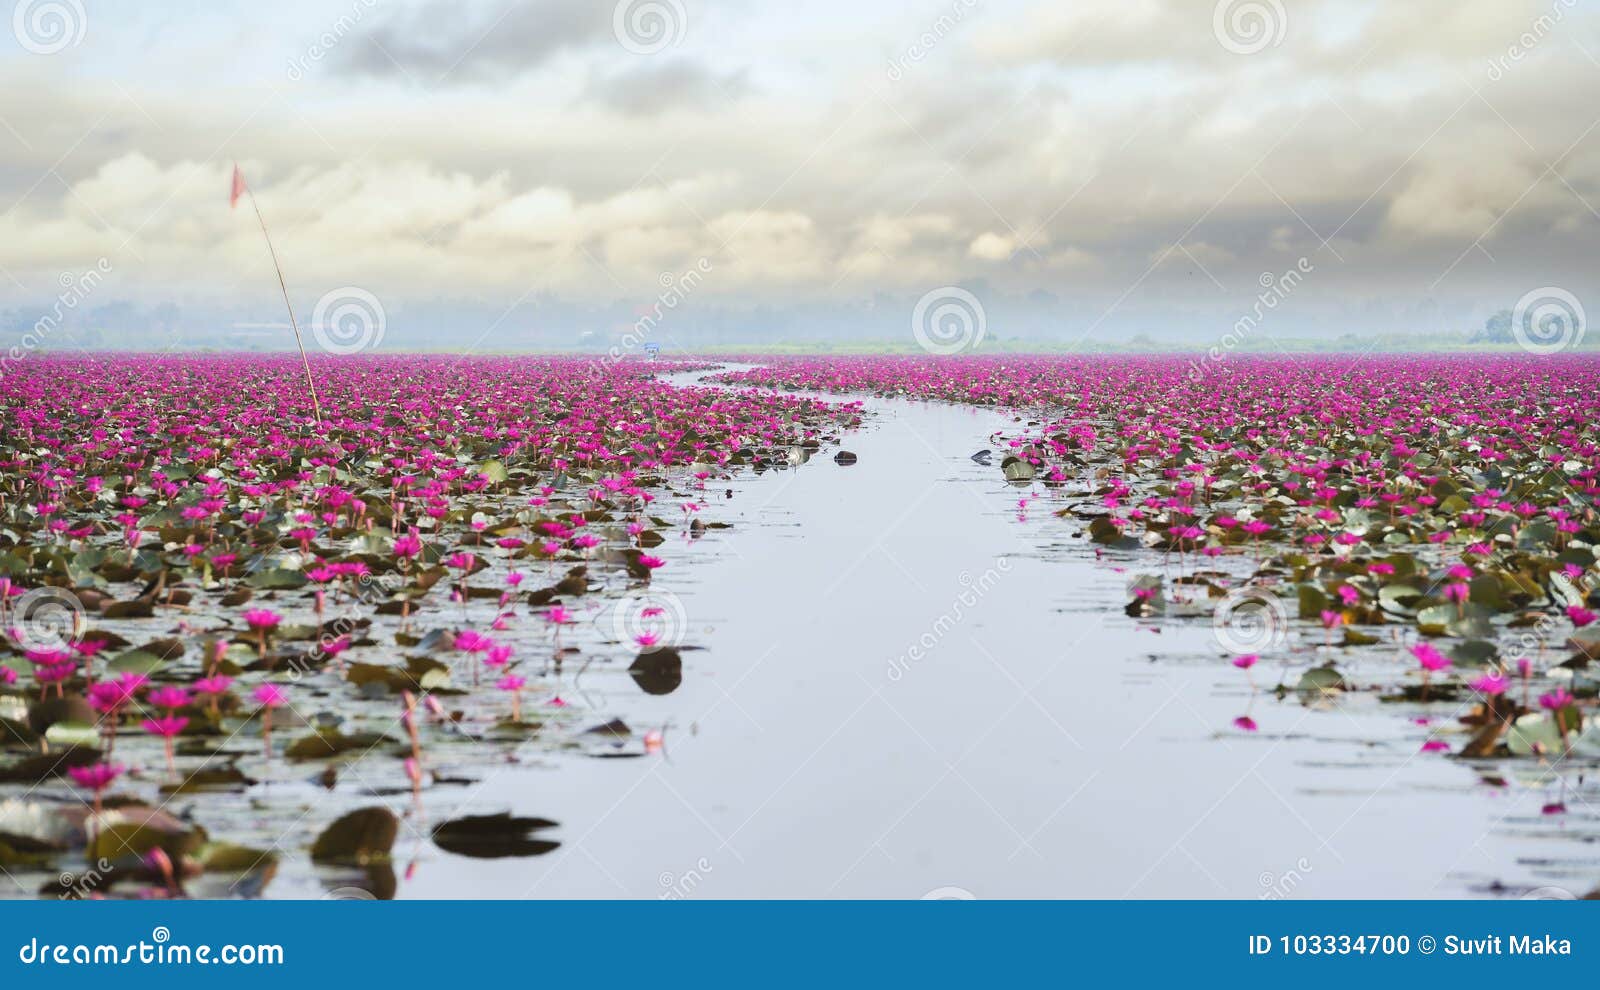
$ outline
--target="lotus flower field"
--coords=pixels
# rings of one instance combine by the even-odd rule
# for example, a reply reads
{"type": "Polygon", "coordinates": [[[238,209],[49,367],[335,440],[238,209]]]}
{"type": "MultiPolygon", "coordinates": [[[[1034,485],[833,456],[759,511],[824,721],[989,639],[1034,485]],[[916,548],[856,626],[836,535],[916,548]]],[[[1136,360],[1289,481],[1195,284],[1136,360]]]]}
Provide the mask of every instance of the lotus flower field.
{"type": "MultiPolygon", "coordinates": [[[[1600,361],[1437,356],[1237,359],[1207,367],[1181,359],[796,359],[724,377],[739,384],[876,394],[1016,408],[1016,429],[991,439],[1005,454],[995,467],[1022,492],[1020,518],[1046,511],[1073,522],[1101,555],[1114,553],[1139,574],[1129,583],[1127,614],[1211,620],[1237,668],[1288,662],[1296,672],[1273,687],[1281,694],[1366,690],[1418,705],[1422,751],[1478,759],[1513,756],[1549,764],[1600,757],[1600,731],[1587,716],[1600,687],[1588,664],[1600,656],[1600,575],[1596,569],[1600,488],[1600,361]],[[1355,684],[1340,669],[1354,656],[1382,658],[1381,677],[1355,684]]],[[[1236,728],[1254,732],[1255,720],[1242,716],[1236,728]]]]}
{"type": "MultiPolygon", "coordinates": [[[[1116,621],[1151,629],[1205,627],[1212,644],[1197,661],[1237,681],[1253,705],[1220,732],[1250,736],[1280,707],[1336,707],[1344,696],[1371,695],[1411,734],[1415,760],[1454,760],[1492,785],[1513,765],[1562,787],[1600,756],[1593,657],[1600,656],[1600,517],[1600,360],[1416,356],[1233,358],[1203,368],[1182,357],[742,358],[750,366],[686,388],[664,377],[718,362],[609,362],[580,358],[358,357],[313,362],[323,417],[316,419],[296,360],[273,357],[32,357],[0,379],[0,733],[0,867],[46,897],[254,897],[286,866],[357,877],[377,897],[394,893],[388,851],[426,796],[468,790],[487,768],[554,755],[660,758],[670,728],[628,723],[577,698],[574,683],[588,671],[625,671],[649,694],[669,693],[695,661],[663,596],[681,549],[719,527],[724,482],[789,470],[879,424],[861,408],[867,396],[990,408],[1012,425],[970,439],[1002,506],[1031,541],[1067,539],[1120,594],[1116,621]]],[[[461,814],[421,826],[438,849],[465,856],[537,855],[555,848],[551,820],[461,814]]]]}
{"type": "MultiPolygon", "coordinates": [[[[228,896],[259,889],[273,874],[281,850],[240,845],[218,821],[238,809],[238,797],[322,772],[330,789],[343,767],[361,766],[362,790],[405,794],[436,785],[445,767],[495,758],[520,746],[571,747],[594,715],[565,702],[551,685],[569,657],[593,661],[577,625],[604,630],[606,661],[632,665],[641,681],[674,677],[681,661],[656,628],[662,620],[648,593],[652,575],[672,564],[662,547],[675,531],[704,527],[696,512],[708,479],[818,445],[855,421],[849,408],[762,394],[667,388],[637,369],[577,359],[378,359],[329,362],[317,367],[324,420],[316,422],[295,361],[254,357],[39,359],[5,376],[0,545],[4,757],[0,764],[0,862],[8,871],[49,870],[44,894],[228,896]]],[[[291,801],[253,815],[252,829],[320,862],[357,867],[388,851],[397,818],[381,806],[311,816],[291,801]]],[[[441,848],[508,840],[498,833],[538,823],[463,820],[436,833],[441,848]]],[[[621,732],[633,748],[660,746],[659,736],[621,732]]]]}

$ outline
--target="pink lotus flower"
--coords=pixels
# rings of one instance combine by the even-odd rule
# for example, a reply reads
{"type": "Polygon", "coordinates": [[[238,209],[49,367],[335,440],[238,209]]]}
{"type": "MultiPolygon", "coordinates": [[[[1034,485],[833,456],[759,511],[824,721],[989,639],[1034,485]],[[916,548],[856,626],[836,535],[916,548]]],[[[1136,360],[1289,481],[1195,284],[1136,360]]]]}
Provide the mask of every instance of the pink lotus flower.
{"type": "Polygon", "coordinates": [[[1442,654],[1429,643],[1418,643],[1409,649],[1424,670],[1434,672],[1446,669],[1451,666],[1451,660],[1442,654]]]}
{"type": "Polygon", "coordinates": [[[1255,654],[1244,654],[1236,657],[1231,663],[1237,668],[1247,670],[1254,666],[1259,661],[1259,656],[1255,654]]]}
{"type": "Polygon", "coordinates": [[[77,661],[69,660],[64,662],[39,666],[34,671],[35,681],[42,686],[55,686],[59,697],[62,693],[62,685],[77,673],[77,661]]]}
{"type": "Polygon", "coordinates": [[[1470,681],[1469,685],[1472,689],[1485,696],[1497,696],[1505,693],[1510,683],[1508,678],[1498,673],[1489,673],[1470,681]]]}
{"type": "Polygon", "coordinates": [[[1574,605],[1566,607],[1566,613],[1570,620],[1576,628],[1582,628],[1594,622],[1596,618],[1596,613],[1586,608],[1574,605]]]}
{"type": "Polygon", "coordinates": [[[81,766],[72,766],[67,769],[68,774],[77,784],[98,794],[107,789],[124,771],[125,767],[121,765],[114,765],[102,762],[81,766]]]}
{"type": "Polygon", "coordinates": [[[150,691],[146,696],[146,701],[153,706],[170,710],[174,710],[190,703],[190,697],[187,691],[175,686],[164,686],[150,691]]]}
{"type": "Polygon", "coordinates": [[[146,719],[142,724],[144,731],[150,734],[164,737],[169,739],[182,733],[189,723],[189,719],[181,716],[166,716],[166,717],[146,719]]]}
{"type": "Polygon", "coordinates": [[[457,633],[453,642],[454,648],[461,651],[474,654],[490,650],[494,645],[493,640],[473,630],[464,630],[457,633]]]}
{"type": "Polygon", "coordinates": [[[1559,711],[1573,706],[1575,699],[1565,688],[1558,688],[1539,697],[1538,701],[1541,708],[1551,711],[1559,711]]]}
{"type": "Polygon", "coordinates": [[[26,651],[25,657],[28,661],[36,666],[54,666],[72,660],[72,652],[68,649],[38,649],[26,651]]]}
{"type": "Polygon", "coordinates": [[[242,617],[250,629],[260,632],[273,629],[281,623],[281,616],[269,610],[261,609],[253,609],[245,612],[242,617]]]}
{"type": "Polygon", "coordinates": [[[94,710],[110,715],[116,713],[131,701],[134,694],[146,684],[148,679],[144,675],[129,673],[125,673],[115,680],[97,682],[88,689],[89,703],[94,710]]]}
{"type": "Polygon", "coordinates": [[[214,696],[226,693],[233,683],[233,679],[224,675],[215,676],[196,680],[191,686],[194,692],[199,695],[214,696]]]}
{"type": "Polygon", "coordinates": [[[276,684],[264,683],[257,686],[252,693],[253,699],[262,707],[270,710],[288,704],[288,694],[276,684]]]}
{"type": "Polygon", "coordinates": [[[664,559],[650,555],[641,554],[638,559],[638,563],[642,566],[650,570],[654,570],[665,566],[666,562],[664,559]]]}

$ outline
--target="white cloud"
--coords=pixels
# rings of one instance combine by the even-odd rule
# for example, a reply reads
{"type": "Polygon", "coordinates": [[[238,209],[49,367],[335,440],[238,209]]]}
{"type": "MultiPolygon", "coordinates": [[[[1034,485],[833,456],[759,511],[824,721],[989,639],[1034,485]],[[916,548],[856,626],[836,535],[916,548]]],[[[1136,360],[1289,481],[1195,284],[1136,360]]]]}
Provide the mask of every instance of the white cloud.
{"type": "Polygon", "coordinates": [[[643,62],[616,44],[606,19],[574,0],[528,6],[561,14],[555,35],[525,60],[516,45],[541,23],[520,13],[461,77],[439,87],[372,64],[369,37],[405,40],[408,71],[443,72],[472,42],[479,16],[464,17],[435,39],[407,29],[451,20],[446,5],[379,6],[297,85],[285,81],[281,51],[299,52],[326,27],[326,10],[295,1],[271,18],[222,1],[210,29],[236,15],[273,55],[221,58],[195,23],[153,31],[135,4],[108,9],[73,55],[0,63],[0,116],[14,131],[0,174],[0,306],[37,299],[59,274],[113,256],[117,291],[148,298],[231,295],[271,272],[251,215],[225,207],[230,156],[241,155],[293,281],[306,286],[364,284],[406,300],[468,295],[506,305],[533,290],[597,306],[654,294],[658,276],[710,257],[716,268],[696,297],[779,304],[827,296],[848,301],[913,287],[989,279],[997,292],[1046,293],[1098,313],[1192,290],[1184,253],[1146,273],[1175,243],[1216,273],[1276,270],[1285,255],[1317,255],[1319,285],[1342,285],[1345,298],[1430,291],[1471,293],[1490,283],[1593,283],[1593,274],[1566,275],[1600,246],[1589,204],[1600,203],[1600,153],[1587,127],[1596,68],[1573,42],[1594,33],[1596,14],[1572,8],[1496,81],[1485,70],[1563,0],[1418,0],[1413,4],[1284,3],[1290,20],[1284,43],[1251,57],[1226,52],[1212,33],[1212,5],[1170,0],[1068,3],[987,0],[894,83],[883,77],[885,53],[904,52],[928,23],[922,11],[876,8],[849,32],[765,8],[699,16],[669,62],[643,62]],[[1495,259],[1458,256],[1488,229],[1495,259]],[[784,39],[754,59],[750,40],[784,39]],[[150,39],[133,61],[126,52],[133,37],[150,39]]]}
{"type": "Polygon", "coordinates": [[[1009,259],[1017,250],[1017,242],[1013,237],[992,232],[985,232],[972,240],[968,247],[968,256],[987,261],[1003,261],[1009,259]]]}

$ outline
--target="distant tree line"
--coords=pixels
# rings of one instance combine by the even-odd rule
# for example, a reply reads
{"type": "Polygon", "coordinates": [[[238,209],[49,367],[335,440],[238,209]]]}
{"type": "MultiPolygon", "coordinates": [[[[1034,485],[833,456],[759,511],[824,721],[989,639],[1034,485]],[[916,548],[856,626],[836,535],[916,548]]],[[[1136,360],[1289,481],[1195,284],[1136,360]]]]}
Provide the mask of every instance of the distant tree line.
{"type": "Polygon", "coordinates": [[[1512,329],[1512,310],[1502,309],[1489,317],[1482,328],[1471,332],[1468,337],[1469,343],[1509,344],[1515,341],[1512,329]]]}

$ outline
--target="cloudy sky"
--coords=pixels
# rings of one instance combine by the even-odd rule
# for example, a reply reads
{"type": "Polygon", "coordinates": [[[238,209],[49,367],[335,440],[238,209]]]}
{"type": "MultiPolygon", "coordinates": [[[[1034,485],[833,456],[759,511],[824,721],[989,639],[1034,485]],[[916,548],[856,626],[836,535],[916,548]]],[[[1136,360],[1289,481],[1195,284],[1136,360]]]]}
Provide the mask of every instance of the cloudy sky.
{"type": "Polygon", "coordinates": [[[240,162],[272,229],[299,308],[308,315],[327,292],[355,286],[382,302],[395,340],[483,348],[524,327],[608,333],[654,303],[667,280],[702,272],[670,317],[685,338],[714,325],[721,337],[902,336],[916,299],[945,285],[965,286],[987,307],[990,333],[1057,340],[1214,339],[1254,306],[1265,279],[1300,265],[1306,277],[1268,319],[1281,336],[1461,331],[1539,287],[1561,287],[1600,312],[1600,103],[1600,19],[1591,0],[1222,0],[913,0],[756,4],[719,0],[355,0],[247,2],[19,0],[0,50],[0,309],[26,315],[50,303],[67,280],[98,265],[109,272],[92,290],[112,328],[138,344],[153,306],[225,326],[280,320],[276,281],[251,214],[226,207],[231,162],[240,162]]]}

